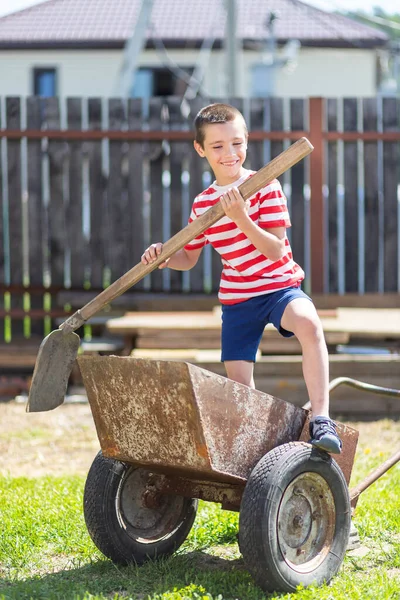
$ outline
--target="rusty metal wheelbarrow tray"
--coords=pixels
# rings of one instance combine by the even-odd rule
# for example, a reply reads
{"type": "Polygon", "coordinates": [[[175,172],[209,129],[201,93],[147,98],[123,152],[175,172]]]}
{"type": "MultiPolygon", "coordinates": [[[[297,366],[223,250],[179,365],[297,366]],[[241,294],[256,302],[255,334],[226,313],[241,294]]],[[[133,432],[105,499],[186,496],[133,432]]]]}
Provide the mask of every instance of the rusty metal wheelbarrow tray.
{"type": "MultiPolygon", "coordinates": [[[[291,441],[308,441],[308,411],[280,399],[250,388],[186,362],[139,359],[131,357],[101,356],[80,356],[78,360],[93,416],[101,448],[104,456],[178,477],[243,486],[257,461],[273,448],[291,441]]],[[[358,437],[358,431],[339,423],[338,428],[344,444],[344,453],[335,458],[349,483],[358,437]]]]}

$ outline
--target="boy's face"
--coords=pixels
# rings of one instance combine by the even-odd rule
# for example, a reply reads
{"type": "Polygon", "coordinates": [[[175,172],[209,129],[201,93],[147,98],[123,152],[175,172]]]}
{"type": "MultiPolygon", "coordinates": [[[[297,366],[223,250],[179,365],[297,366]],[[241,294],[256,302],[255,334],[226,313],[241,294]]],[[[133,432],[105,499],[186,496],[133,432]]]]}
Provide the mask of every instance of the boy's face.
{"type": "Polygon", "coordinates": [[[221,123],[209,124],[204,127],[204,140],[203,147],[195,141],[194,146],[199,155],[206,158],[210,165],[216,178],[217,184],[222,185],[228,185],[240,178],[243,173],[243,164],[246,158],[247,142],[247,132],[243,121],[239,116],[232,121],[221,123]]]}

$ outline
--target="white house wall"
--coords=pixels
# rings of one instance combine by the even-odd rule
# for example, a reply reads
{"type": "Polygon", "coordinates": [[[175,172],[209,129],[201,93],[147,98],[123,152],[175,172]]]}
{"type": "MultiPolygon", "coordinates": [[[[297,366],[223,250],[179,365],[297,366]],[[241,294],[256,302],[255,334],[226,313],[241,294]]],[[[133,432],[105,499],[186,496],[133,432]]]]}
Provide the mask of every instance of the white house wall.
{"type": "MultiPolygon", "coordinates": [[[[0,96],[25,96],[33,94],[33,67],[57,67],[58,85],[59,96],[107,97],[115,95],[115,84],[123,53],[118,50],[44,50],[38,51],[10,50],[0,50],[0,96]]],[[[367,96],[376,94],[376,54],[375,50],[302,48],[298,55],[296,65],[289,68],[280,69],[276,77],[275,96],[286,97],[329,96],[367,96]]],[[[215,51],[211,57],[209,69],[205,78],[205,90],[215,97],[223,96],[226,82],[225,56],[223,51],[215,51]]],[[[260,61],[260,54],[246,51],[243,55],[244,72],[239,79],[239,96],[248,96],[250,91],[252,64],[260,61]]],[[[194,50],[172,50],[168,52],[172,59],[182,66],[194,66],[199,53],[194,50]]],[[[162,62],[156,51],[146,51],[141,58],[139,66],[162,66],[162,62]]]]}
{"type": "Polygon", "coordinates": [[[327,97],[360,96],[370,96],[377,94],[377,55],[375,50],[317,48],[303,48],[300,53],[296,68],[292,70],[289,66],[282,70],[277,80],[276,91],[276,96],[323,96],[327,97]]]}

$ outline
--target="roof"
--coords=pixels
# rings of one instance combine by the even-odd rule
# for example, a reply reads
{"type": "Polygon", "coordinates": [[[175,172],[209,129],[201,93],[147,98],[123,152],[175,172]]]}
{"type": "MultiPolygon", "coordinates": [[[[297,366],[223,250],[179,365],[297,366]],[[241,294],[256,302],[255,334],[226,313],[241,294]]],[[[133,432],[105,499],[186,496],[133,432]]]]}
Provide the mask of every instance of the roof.
{"type": "MultiPolygon", "coordinates": [[[[0,47],[32,48],[37,47],[121,47],[132,34],[142,0],[62,0],[50,0],[32,7],[0,18],[0,47]]],[[[371,47],[384,45],[388,38],[386,34],[376,29],[343,16],[322,11],[298,0],[237,0],[238,16],[238,36],[245,41],[267,39],[268,35],[266,23],[269,14],[273,12],[278,15],[274,30],[278,42],[296,38],[304,45],[351,47],[371,47]]],[[[147,40],[160,39],[170,46],[196,45],[208,36],[214,37],[217,43],[223,41],[226,16],[224,9],[224,0],[154,0],[150,27],[147,33],[147,40]]]]}

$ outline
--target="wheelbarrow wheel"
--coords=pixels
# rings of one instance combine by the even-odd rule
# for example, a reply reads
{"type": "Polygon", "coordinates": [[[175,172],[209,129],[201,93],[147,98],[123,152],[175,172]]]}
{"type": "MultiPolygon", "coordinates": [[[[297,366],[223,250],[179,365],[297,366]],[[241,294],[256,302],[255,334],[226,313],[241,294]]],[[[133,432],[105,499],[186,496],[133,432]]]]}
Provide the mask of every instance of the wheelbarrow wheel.
{"type": "Polygon", "coordinates": [[[197,500],[179,496],[165,495],[154,498],[152,503],[142,501],[146,490],[150,472],[116,460],[107,458],[99,452],[90,468],[84,489],[84,515],[87,528],[94,543],[101,552],[115,563],[124,565],[132,563],[142,564],[147,560],[172,554],[185,540],[193,524],[197,509],[197,500]]]}
{"type": "Polygon", "coordinates": [[[301,442],[280,445],[262,457],[251,473],[242,498],[239,521],[239,545],[245,564],[256,581],[265,592],[275,591],[292,592],[301,584],[306,586],[330,581],[340,568],[348,544],[351,521],[351,509],[347,484],[340,468],[330,455],[301,442]]]}

